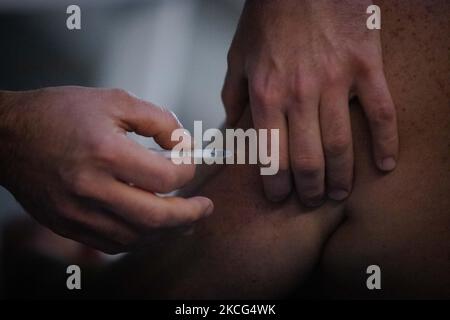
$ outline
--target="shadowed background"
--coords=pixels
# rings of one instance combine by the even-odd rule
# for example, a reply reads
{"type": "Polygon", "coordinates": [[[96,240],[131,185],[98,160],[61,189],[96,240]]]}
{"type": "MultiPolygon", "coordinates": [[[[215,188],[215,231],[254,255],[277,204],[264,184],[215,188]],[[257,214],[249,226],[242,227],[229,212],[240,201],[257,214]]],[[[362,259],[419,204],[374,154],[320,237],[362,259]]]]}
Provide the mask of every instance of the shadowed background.
{"type": "MultiPolygon", "coordinates": [[[[81,7],[81,30],[70,31],[66,27],[66,8],[74,1],[56,0],[1,0],[0,5],[0,36],[2,43],[0,54],[0,90],[25,90],[50,86],[71,85],[123,88],[142,98],[173,110],[187,129],[192,130],[194,120],[203,120],[204,128],[220,126],[225,115],[220,100],[220,92],[226,69],[226,56],[243,4],[241,0],[105,0],[93,1],[83,0],[75,2],[81,7]]],[[[22,212],[21,208],[10,194],[0,186],[0,227],[10,218],[22,212]]],[[[134,137],[144,143],[150,143],[138,137],[134,137]]]]}

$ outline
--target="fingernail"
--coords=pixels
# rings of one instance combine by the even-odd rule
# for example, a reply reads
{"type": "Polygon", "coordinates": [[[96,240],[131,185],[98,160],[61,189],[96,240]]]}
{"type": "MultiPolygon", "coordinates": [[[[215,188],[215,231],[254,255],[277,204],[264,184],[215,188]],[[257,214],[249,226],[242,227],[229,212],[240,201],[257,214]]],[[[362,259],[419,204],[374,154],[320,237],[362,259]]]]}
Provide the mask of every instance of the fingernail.
{"type": "Polygon", "coordinates": [[[200,196],[196,198],[200,201],[204,207],[205,208],[203,212],[203,216],[208,216],[212,214],[214,210],[214,206],[213,202],[209,199],[205,197],[200,196]]]}
{"type": "Polygon", "coordinates": [[[349,193],[345,190],[341,189],[337,189],[329,192],[328,195],[329,198],[334,200],[339,201],[343,200],[348,197],[349,193]]]}
{"type": "Polygon", "coordinates": [[[178,123],[180,127],[184,128],[184,127],[178,117],[173,111],[167,109],[165,109],[169,111],[176,120],[178,123]]]}
{"type": "Polygon", "coordinates": [[[384,159],[383,159],[380,166],[382,170],[386,171],[390,171],[394,169],[396,166],[396,162],[394,158],[393,157],[389,157],[384,159]]]}
{"type": "Polygon", "coordinates": [[[194,143],[191,135],[189,131],[185,129],[183,129],[183,135],[182,140],[180,143],[182,147],[186,148],[190,148],[192,149],[194,143]]]}
{"type": "Polygon", "coordinates": [[[213,202],[211,202],[208,207],[205,213],[205,216],[208,216],[212,214],[214,210],[214,205],[211,203],[213,202]]]}

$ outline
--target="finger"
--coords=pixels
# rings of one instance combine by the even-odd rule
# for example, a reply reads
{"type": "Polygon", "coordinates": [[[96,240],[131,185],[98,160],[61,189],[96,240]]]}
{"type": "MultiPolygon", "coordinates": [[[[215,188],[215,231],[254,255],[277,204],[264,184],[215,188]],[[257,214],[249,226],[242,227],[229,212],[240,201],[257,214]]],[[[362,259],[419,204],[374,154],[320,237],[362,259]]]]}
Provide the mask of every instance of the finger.
{"type": "Polygon", "coordinates": [[[133,131],[141,135],[154,138],[157,143],[162,147],[166,149],[172,149],[179,141],[171,141],[171,135],[174,130],[183,128],[181,124],[178,120],[175,114],[163,108],[157,106],[149,102],[130,96],[127,100],[127,106],[123,109],[125,110],[121,116],[124,125],[128,131],[133,131]]]}
{"type": "Polygon", "coordinates": [[[227,126],[233,126],[237,123],[240,118],[245,107],[248,103],[248,84],[246,79],[243,73],[237,67],[232,64],[229,64],[224,83],[222,91],[222,100],[225,107],[226,115],[226,122],[227,126]]]}
{"type": "Polygon", "coordinates": [[[80,227],[73,226],[67,227],[70,222],[59,222],[57,226],[53,226],[49,227],[52,231],[59,235],[63,237],[83,244],[89,247],[103,252],[109,254],[116,254],[121,253],[126,251],[125,247],[115,242],[104,239],[100,236],[92,234],[91,231],[80,227]]]}
{"type": "Polygon", "coordinates": [[[390,171],[395,168],[398,156],[398,136],[396,115],[396,111],[383,72],[377,72],[358,80],[356,85],[357,89],[357,93],[369,123],[372,136],[374,159],[376,164],[380,170],[386,171],[390,171]]]}
{"type": "Polygon", "coordinates": [[[78,232],[66,232],[63,236],[67,238],[72,239],[89,247],[100,251],[107,254],[113,255],[121,253],[124,253],[128,251],[126,247],[117,243],[104,239],[96,235],[91,234],[89,230],[81,230],[78,232]]]}
{"type": "Polygon", "coordinates": [[[353,175],[353,153],[351,127],[349,112],[348,95],[345,90],[335,89],[331,89],[322,95],[320,110],[320,123],[325,160],[327,191],[329,198],[339,201],[347,198],[351,190],[353,175]]]}
{"type": "MultiPolygon", "coordinates": [[[[292,189],[292,180],[289,166],[288,133],[287,121],[281,109],[267,112],[267,108],[262,107],[256,104],[252,104],[252,116],[254,123],[256,129],[278,129],[279,131],[279,141],[277,150],[273,150],[274,151],[279,153],[279,171],[274,175],[266,175],[262,176],[264,189],[266,195],[269,200],[277,202],[284,200],[290,193],[292,189]]],[[[272,150],[272,143],[269,130],[268,133],[267,145],[268,155],[272,150]]]]}
{"type": "Polygon", "coordinates": [[[295,180],[297,191],[302,202],[305,206],[312,207],[318,206],[323,203],[324,185],[324,159],[319,122],[318,99],[306,99],[299,104],[291,105],[288,110],[289,128],[289,142],[291,165],[295,180]]]}
{"type": "Polygon", "coordinates": [[[145,230],[158,228],[178,226],[192,223],[211,214],[213,210],[213,205],[212,201],[204,197],[194,197],[186,199],[177,197],[159,197],[155,195],[136,188],[131,187],[118,181],[112,181],[102,184],[105,186],[94,195],[105,207],[114,212],[125,220],[139,230],[145,230]]]}
{"type": "Polygon", "coordinates": [[[136,243],[140,237],[140,235],[137,230],[128,224],[122,219],[118,218],[113,212],[103,209],[94,203],[86,204],[87,200],[83,199],[84,205],[78,205],[74,204],[70,210],[66,210],[65,215],[69,219],[71,224],[77,225],[80,229],[87,230],[93,235],[117,245],[130,246],[136,243]]]}
{"type": "Polygon", "coordinates": [[[195,166],[192,164],[175,164],[169,159],[167,159],[153,151],[147,149],[135,142],[125,136],[119,136],[116,141],[115,156],[115,161],[112,166],[116,177],[124,182],[131,183],[138,187],[151,192],[166,193],[180,188],[192,179],[195,173],[195,166]]]}

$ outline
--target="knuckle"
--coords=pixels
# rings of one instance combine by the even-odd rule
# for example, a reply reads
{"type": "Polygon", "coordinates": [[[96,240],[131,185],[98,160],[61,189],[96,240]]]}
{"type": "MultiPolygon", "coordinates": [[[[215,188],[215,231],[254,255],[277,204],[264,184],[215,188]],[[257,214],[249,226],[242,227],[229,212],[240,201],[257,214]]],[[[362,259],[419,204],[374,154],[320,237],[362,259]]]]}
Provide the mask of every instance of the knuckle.
{"type": "MultiPolygon", "coordinates": [[[[385,146],[392,146],[394,149],[395,150],[397,149],[398,141],[398,133],[394,131],[395,132],[387,132],[380,137],[380,139],[385,146]]],[[[397,152],[396,150],[395,152],[397,152]]]]}
{"type": "Polygon", "coordinates": [[[343,134],[339,133],[330,138],[324,143],[324,147],[325,153],[329,156],[336,156],[341,155],[347,151],[350,146],[351,142],[350,143],[350,138],[343,134]]]}
{"type": "Polygon", "coordinates": [[[320,58],[324,67],[323,69],[323,77],[327,83],[332,84],[339,83],[343,78],[345,74],[343,68],[343,64],[341,60],[338,55],[333,52],[323,52],[320,58]]]}
{"type": "Polygon", "coordinates": [[[115,142],[112,137],[104,137],[100,138],[96,138],[91,141],[90,149],[92,154],[93,159],[99,162],[107,164],[111,164],[115,163],[116,159],[116,153],[115,142]]]}
{"type": "Polygon", "coordinates": [[[249,86],[249,90],[251,98],[260,108],[266,109],[275,107],[279,107],[278,106],[280,99],[280,91],[274,83],[266,77],[260,76],[254,76],[250,82],[249,86]]]}
{"type": "Polygon", "coordinates": [[[387,123],[393,122],[395,119],[395,109],[391,107],[387,106],[380,106],[374,110],[370,116],[371,116],[373,122],[377,125],[383,125],[387,123]]]}
{"type": "Polygon", "coordinates": [[[119,88],[112,88],[114,89],[110,89],[110,93],[116,98],[121,99],[129,99],[131,96],[129,92],[123,89],[119,88]]]}
{"type": "Polygon", "coordinates": [[[294,79],[291,84],[291,90],[290,90],[295,102],[300,103],[310,101],[314,98],[315,92],[315,82],[311,76],[308,80],[303,76],[301,76],[297,75],[294,79]]]}
{"type": "Polygon", "coordinates": [[[177,188],[179,183],[179,179],[173,170],[167,170],[161,178],[159,187],[160,191],[160,192],[167,193],[172,191],[177,188]]]}
{"type": "Polygon", "coordinates": [[[325,72],[325,80],[326,84],[331,85],[337,84],[341,83],[344,78],[344,74],[339,67],[335,66],[332,65],[327,68],[325,72]]]}
{"type": "Polygon", "coordinates": [[[317,85],[315,76],[309,72],[306,71],[300,68],[289,77],[287,85],[287,89],[292,99],[297,103],[302,103],[306,101],[310,101],[314,97],[317,85]]]}
{"type": "Polygon", "coordinates": [[[156,213],[154,213],[148,216],[148,217],[145,222],[145,226],[146,226],[150,229],[156,229],[161,228],[165,225],[166,219],[166,214],[163,212],[156,213]]]}
{"type": "Polygon", "coordinates": [[[87,197],[92,195],[92,190],[93,190],[92,186],[93,182],[92,179],[92,175],[86,170],[79,170],[79,171],[73,174],[71,178],[70,185],[71,183],[72,192],[76,195],[82,197],[87,197]]]}
{"type": "Polygon", "coordinates": [[[361,61],[361,65],[362,73],[367,76],[371,77],[377,74],[378,74],[379,71],[382,70],[382,64],[376,59],[364,59],[361,61]]]}
{"type": "Polygon", "coordinates": [[[354,57],[356,63],[358,67],[358,73],[362,76],[371,76],[375,73],[382,68],[382,63],[377,59],[369,58],[375,56],[372,54],[374,53],[369,50],[365,49],[366,54],[359,54],[354,57]]]}
{"type": "Polygon", "coordinates": [[[293,166],[295,171],[300,175],[306,178],[314,179],[320,176],[322,171],[323,166],[323,162],[321,159],[309,157],[301,157],[303,158],[298,158],[294,160],[293,166]]]}

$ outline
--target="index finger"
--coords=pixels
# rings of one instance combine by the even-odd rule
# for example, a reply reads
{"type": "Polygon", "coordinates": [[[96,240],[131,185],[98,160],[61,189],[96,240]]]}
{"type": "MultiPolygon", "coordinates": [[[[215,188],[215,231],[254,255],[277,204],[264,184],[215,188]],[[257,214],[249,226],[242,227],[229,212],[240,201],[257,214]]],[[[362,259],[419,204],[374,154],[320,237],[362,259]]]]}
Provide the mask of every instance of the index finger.
{"type": "Polygon", "coordinates": [[[114,154],[112,167],[113,173],[120,180],[134,185],[142,189],[153,192],[166,193],[180,188],[193,178],[195,173],[195,164],[175,164],[170,160],[142,146],[125,136],[120,136],[116,141],[115,156],[114,154]]]}
{"type": "Polygon", "coordinates": [[[155,105],[149,102],[140,99],[136,97],[130,96],[127,100],[127,105],[124,109],[123,113],[120,115],[120,119],[127,128],[127,131],[133,131],[140,135],[148,137],[153,137],[160,146],[166,149],[172,149],[179,141],[172,141],[171,137],[173,130],[184,128],[174,113],[164,108],[155,105]]]}
{"type": "Polygon", "coordinates": [[[118,181],[111,179],[105,179],[104,187],[97,191],[96,198],[111,211],[120,216],[126,221],[138,228],[142,230],[146,230],[167,227],[172,227],[192,223],[211,214],[213,210],[213,202],[207,198],[203,197],[182,198],[178,197],[160,197],[148,192],[127,185],[118,181]]]}
{"type": "Polygon", "coordinates": [[[382,71],[370,75],[358,81],[357,86],[358,96],[361,102],[370,126],[372,138],[375,162],[379,169],[386,171],[390,171],[395,168],[398,156],[398,134],[396,114],[396,110],[383,73],[382,71]]]}

